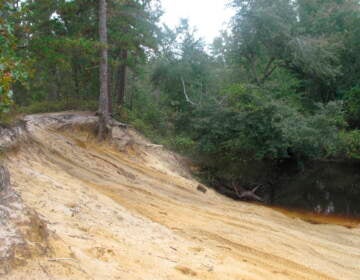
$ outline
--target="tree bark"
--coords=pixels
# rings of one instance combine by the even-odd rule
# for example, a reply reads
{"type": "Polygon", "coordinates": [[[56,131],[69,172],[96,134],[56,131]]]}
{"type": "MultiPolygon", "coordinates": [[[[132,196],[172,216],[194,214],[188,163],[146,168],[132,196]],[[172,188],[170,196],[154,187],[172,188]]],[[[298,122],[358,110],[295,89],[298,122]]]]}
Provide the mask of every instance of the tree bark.
{"type": "Polygon", "coordinates": [[[105,140],[107,133],[107,126],[110,117],[109,112],[109,106],[108,83],[108,57],[107,34],[107,4],[106,0],[99,0],[99,34],[101,47],[100,64],[100,70],[99,74],[100,82],[99,112],[99,123],[98,136],[99,140],[105,140]]]}
{"type": "Polygon", "coordinates": [[[275,62],[275,57],[271,57],[264,71],[263,76],[261,79],[261,83],[263,84],[272,74],[276,69],[277,67],[275,64],[273,67],[274,60],[275,62]]]}
{"type": "Polygon", "coordinates": [[[187,93],[185,81],[184,81],[183,77],[180,77],[183,89],[183,93],[185,97],[186,101],[187,102],[194,106],[194,105],[198,105],[197,104],[190,100],[190,99],[187,93]]]}

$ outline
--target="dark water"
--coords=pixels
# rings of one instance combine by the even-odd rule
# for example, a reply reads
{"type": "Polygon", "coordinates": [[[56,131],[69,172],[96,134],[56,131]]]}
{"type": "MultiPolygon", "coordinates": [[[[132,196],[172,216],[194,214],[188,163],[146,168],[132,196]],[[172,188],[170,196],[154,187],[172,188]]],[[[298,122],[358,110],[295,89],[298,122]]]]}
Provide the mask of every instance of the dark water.
{"type": "Polygon", "coordinates": [[[293,169],[292,172],[282,172],[275,187],[275,193],[273,199],[273,203],[277,205],[301,209],[305,209],[320,213],[329,214],[339,214],[347,216],[360,216],[360,162],[313,162],[305,166],[303,170],[299,170],[293,169]]]}
{"type": "MultiPolygon", "coordinates": [[[[255,186],[260,186],[256,193],[263,198],[265,204],[293,209],[303,210],[328,215],[334,214],[349,217],[360,217],[360,161],[323,161],[309,162],[303,166],[299,166],[296,162],[286,161],[279,164],[269,163],[252,163],[239,167],[236,173],[238,176],[236,183],[246,189],[251,189],[255,186]]],[[[238,199],[233,187],[233,180],[225,179],[227,177],[218,177],[210,184],[219,192],[232,198],[238,199]]]]}

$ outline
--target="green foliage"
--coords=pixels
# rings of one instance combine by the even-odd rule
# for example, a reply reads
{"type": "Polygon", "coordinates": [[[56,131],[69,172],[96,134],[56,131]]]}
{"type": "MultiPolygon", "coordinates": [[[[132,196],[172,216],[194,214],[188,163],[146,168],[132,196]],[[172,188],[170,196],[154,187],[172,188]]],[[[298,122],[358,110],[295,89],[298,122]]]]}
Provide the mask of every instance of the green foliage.
{"type": "Polygon", "coordinates": [[[342,142],[343,146],[343,153],[346,158],[356,159],[359,160],[360,158],[360,130],[354,130],[347,132],[343,132],[340,134],[340,138],[342,142]]]}
{"type": "Polygon", "coordinates": [[[13,85],[14,83],[23,79],[26,78],[21,59],[16,56],[17,39],[14,35],[14,28],[9,19],[11,14],[14,12],[11,4],[7,1],[0,3],[0,117],[3,117],[3,113],[9,113],[12,105],[13,105],[13,85]]]}
{"type": "Polygon", "coordinates": [[[170,148],[171,148],[179,152],[187,154],[191,153],[194,149],[196,145],[195,141],[188,136],[180,136],[178,135],[171,139],[170,148]]]}
{"type": "MultiPolygon", "coordinates": [[[[166,30],[168,38],[160,49],[161,53],[153,60],[152,82],[160,92],[157,105],[167,118],[170,133],[159,133],[165,138],[169,135],[173,135],[173,142],[181,146],[183,136],[191,149],[196,148],[199,156],[216,163],[218,168],[225,162],[237,165],[244,161],[271,161],[275,162],[290,158],[299,161],[314,159],[334,158],[343,154],[343,140],[340,132],[346,129],[342,100],[336,100],[343,62],[341,55],[344,37],[338,30],[328,28],[338,22],[346,29],[353,14],[344,13],[354,4],[333,2],[328,4],[316,3],[310,7],[303,1],[274,0],[270,1],[261,0],[249,1],[235,0],[232,5],[238,10],[233,20],[233,28],[231,34],[223,33],[221,37],[217,38],[212,49],[213,58],[204,54],[203,47],[184,20],[174,32],[166,30]],[[320,24],[313,16],[314,11],[312,7],[317,7],[320,24]]],[[[140,114],[144,124],[148,123],[140,114]]]]}
{"type": "MultiPolygon", "coordinates": [[[[272,166],[286,159],[298,161],[335,158],[360,158],[359,131],[351,130],[360,126],[360,5],[357,0],[340,1],[336,0],[231,0],[235,15],[231,22],[231,30],[222,32],[211,47],[207,47],[185,19],[173,31],[168,27],[159,28],[157,23],[162,12],[159,0],[109,0],[109,18],[108,22],[110,87],[113,100],[126,91],[125,98],[118,104],[113,103],[113,114],[122,121],[130,123],[155,142],[181,152],[191,154],[212,164],[213,171],[220,170],[233,178],[246,163],[262,166],[272,166]]],[[[35,1],[1,1],[0,12],[0,115],[10,110],[14,101],[20,113],[34,113],[67,110],[96,110],[99,88],[98,73],[99,69],[98,16],[98,1],[94,0],[47,0],[35,1]]]]}
{"type": "Polygon", "coordinates": [[[44,101],[32,102],[30,105],[17,108],[17,112],[25,114],[31,114],[51,112],[57,112],[70,110],[89,111],[96,111],[98,107],[98,100],[88,100],[70,99],[68,100],[63,100],[55,102],[53,101],[44,101]]]}
{"type": "Polygon", "coordinates": [[[352,126],[359,127],[360,127],[360,87],[355,87],[345,93],[344,97],[346,117],[349,122],[352,126]]]}
{"type": "Polygon", "coordinates": [[[112,55],[115,64],[119,63],[122,64],[124,63],[134,69],[139,62],[143,62],[146,58],[146,49],[157,49],[156,35],[157,37],[159,32],[157,25],[154,24],[159,19],[161,12],[158,6],[160,1],[156,0],[145,0],[141,1],[127,0],[124,1],[114,0],[109,2],[110,7],[109,8],[112,12],[109,21],[109,37],[112,55]],[[130,55],[125,61],[122,61],[121,54],[121,50],[127,50],[130,55]]]}
{"type": "Polygon", "coordinates": [[[202,112],[196,127],[199,131],[198,140],[200,152],[232,160],[275,160],[293,157],[300,159],[313,159],[334,156],[337,152],[339,143],[338,132],[345,124],[340,104],[334,102],[326,105],[320,105],[314,114],[303,114],[284,100],[272,98],[268,93],[256,88],[252,89],[240,84],[231,86],[226,93],[228,97],[227,107],[220,107],[216,110],[202,112]]]}
{"type": "MultiPolygon", "coordinates": [[[[16,40],[21,47],[13,51],[15,56],[23,58],[31,57],[31,68],[29,72],[29,80],[26,87],[17,83],[13,87],[14,99],[17,104],[25,106],[35,102],[50,100],[57,102],[73,98],[86,99],[96,99],[99,91],[98,70],[99,59],[98,54],[100,46],[98,42],[98,0],[79,0],[75,1],[59,0],[52,1],[48,0],[36,1],[25,0],[23,1],[5,1],[12,3],[13,14],[9,16],[16,40]]],[[[111,94],[115,95],[119,88],[113,85],[121,83],[117,68],[121,65],[126,64],[134,71],[139,72],[139,65],[144,64],[151,50],[155,49],[157,44],[156,38],[158,29],[156,23],[160,15],[158,0],[112,0],[108,2],[110,13],[108,23],[110,72],[112,79],[111,94]],[[123,50],[127,50],[128,56],[125,62],[121,55],[123,50]]]]}
{"type": "Polygon", "coordinates": [[[212,64],[212,60],[207,54],[204,49],[204,44],[201,39],[197,38],[194,32],[189,26],[187,21],[183,20],[177,28],[177,32],[168,34],[173,40],[164,47],[163,51],[155,61],[154,65],[154,69],[152,73],[152,82],[165,93],[163,101],[166,105],[172,106],[174,110],[183,108],[192,103],[202,103],[204,98],[208,98],[211,93],[212,84],[211,81],[212,76],[210,71],[212,64]],[[185,91],[190,101],[186,99],[184,92],[185,91]]]}
{"type": "Polygon", "coordinates": [[[129,123],[146,136],[156,143],[160,143],[162,139],[166,137],[167,132],[166,125],[166,119],[164,114],[157,105],[149,94],[147,86],[139,82],[133,84],[133,88],[129,91],[129,95],[131,98],[128,102],[125,107],[117,108],[116,112],[116,117],[121,121],[129,123]]]}
{"type": "Polygon", "coordinates": [[[358,59],[352,50],[358,50],[359,3],[355,0],[345,1],[332,0],[328,1],[307,1],[273,0],[269,1],[257,0],[252,1],[234,0],[233,5],[237,12],[233,20],[233,26],[230,48],[228,55],[238,68],[242,67],[250,82],[262,85],[273,77],[280,68],[296,76],[300,81],[298,90],[309,96],[316,101],[325,103],[336,99],[339,89],[352,80],[357,79],[350,69],[358,71],[359,67],[358,59]],[[345,44],[354,58],[350,61],[346,53],[345,44]]]}

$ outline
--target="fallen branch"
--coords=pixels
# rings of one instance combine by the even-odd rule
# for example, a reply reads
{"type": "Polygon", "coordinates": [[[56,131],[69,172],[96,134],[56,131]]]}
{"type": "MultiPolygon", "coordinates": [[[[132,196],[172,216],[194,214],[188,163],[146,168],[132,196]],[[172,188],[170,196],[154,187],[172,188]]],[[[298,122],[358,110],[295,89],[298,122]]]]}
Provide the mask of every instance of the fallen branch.
{"type": "Polygon", "coordinates": [[[241,189],[243,190],[239,191],[238,186],[234,185],[233,186],[234,190],[239,199],[245,199],[254,200],[258,201],[263,202],[263,198],[259,197],[261,196],[256,195],[256,191],[258,190],[261,185],[256,186],[256,187],[251,190],[247,190],[241,189]]]}
{"type": "Polygon", "coordinates": [[[190,100],[189,96],[187,94],[185,82],[182,76],[181,79],[183,89],[183,93],[185,97],[186,101],[192,105],[195,105],[193,106],[197,105],[197,104],[190,100]]]}
{"type": "Polygon", "coordinates": [[[159,148],[159,149],[163,148],[163,145],[151,144],[145,144],[145,147],[148,148],[159,148]]]}

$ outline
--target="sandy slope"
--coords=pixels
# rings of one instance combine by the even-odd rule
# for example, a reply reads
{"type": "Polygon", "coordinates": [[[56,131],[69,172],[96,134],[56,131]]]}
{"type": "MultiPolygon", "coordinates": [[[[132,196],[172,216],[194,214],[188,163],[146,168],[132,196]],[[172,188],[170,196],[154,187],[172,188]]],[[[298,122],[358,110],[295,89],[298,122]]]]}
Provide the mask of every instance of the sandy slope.
{"type": "MultiPolygon", "coordinates": [[[[88,130],[68,126],[66,122],[57,120],[57,115],[28,116],[27,124],[31,138],[22,144],[20,148],[8,154],[6,162],[11,174],[12,185],[21,196],[25,205],[34,210],[47,226],[48,235],[38,240],[27,240],[28,244],[39,242],[45,250],[27,253],[26,263],[18,266],[1,279],[125,279],[133,280],[188,279],[360,279],[360,226],[352,229],[334,225],[316,225],[288,217],[280,213],[264,207],[231,201],[209,190],[205,194],[197,190],[198,183],[190,177],[173,154],[151,146],[133,131],[127,130],[127,137],[132,139],[123,151],[119,151],[115,145],[97,143],[88,130]]],[[[68,117],[71,122],[85,122],[91,118],[86,113],[68,117]]]]}

